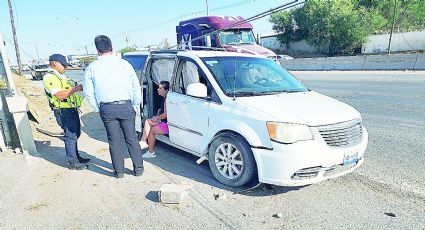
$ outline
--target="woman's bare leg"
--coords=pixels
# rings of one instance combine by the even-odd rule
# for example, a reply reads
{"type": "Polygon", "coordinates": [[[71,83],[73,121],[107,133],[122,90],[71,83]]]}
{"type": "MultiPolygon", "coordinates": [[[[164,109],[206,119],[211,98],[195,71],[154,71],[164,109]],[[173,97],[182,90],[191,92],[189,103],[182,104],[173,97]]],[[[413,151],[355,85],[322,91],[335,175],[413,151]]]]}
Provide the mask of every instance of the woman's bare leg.
{"type": "Polygon", "coordinates": [[[151,129],[151,130],[148,137],[148,149],[151,154],[154,150],[155,142],[156,141],[155,136],[157,134],[166,134],[157,126],[153,126],[151,129]]]}
{"type": "Polygon", "coordinates": [[[146,142],[148,138],[148,134],[150,133],[152,121],[149,119],[148,118],[145,122],[145,123],[142,136],[141,141],[145,141],[146,142]]]}

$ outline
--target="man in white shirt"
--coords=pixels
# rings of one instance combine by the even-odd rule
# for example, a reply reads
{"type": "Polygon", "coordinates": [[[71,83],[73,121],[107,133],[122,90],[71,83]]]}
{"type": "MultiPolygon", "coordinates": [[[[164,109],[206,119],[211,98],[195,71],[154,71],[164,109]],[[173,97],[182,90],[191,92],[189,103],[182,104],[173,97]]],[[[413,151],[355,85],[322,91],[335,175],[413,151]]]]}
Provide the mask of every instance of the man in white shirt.
{"type": "Polygon", "coordinates": [[[100,56],[86,68],[83,85],[85,95],[87,99],[96,112],[99,112],[107,132],[110,153],[115,177],[120,178],[124,177],[124,164],[123,139],[125,142],[133,162],[134,172],[134,176],[141,176],[144,170],[143,166],[142,151],[138,142],[135,127],[135,108],[139,106],[141,102],[141,89],[139,81],[133,68],[127,61],[113,55],[111,39],[104,35],[100,35],[95,38],[95,46],[100,56]]]}

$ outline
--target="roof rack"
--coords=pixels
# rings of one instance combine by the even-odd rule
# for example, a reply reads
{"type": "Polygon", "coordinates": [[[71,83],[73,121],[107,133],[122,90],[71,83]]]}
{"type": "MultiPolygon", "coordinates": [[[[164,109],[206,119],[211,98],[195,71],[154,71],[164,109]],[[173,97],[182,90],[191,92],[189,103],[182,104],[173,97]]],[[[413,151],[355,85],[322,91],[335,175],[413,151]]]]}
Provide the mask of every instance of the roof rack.
{"type": "Polygon", "coordinates": [[[224,48],[220,47],[216,47],[200,46],[193,46],[187,47],[186,45],[186,48],[182,48],[178,50],[206,50],[223,51],[228,51],[224,48]],[[197,49],[192,49],[195,48],[197,49]]]}
{"type": "Polygon", "coordinates": [[[162,49],[160,50],[155,50],[151,51],[151,54],[155,54],[168,53],[168,54],[171,53],[177,54],[179,52],[186,51],[182,49],[162,49]]]}

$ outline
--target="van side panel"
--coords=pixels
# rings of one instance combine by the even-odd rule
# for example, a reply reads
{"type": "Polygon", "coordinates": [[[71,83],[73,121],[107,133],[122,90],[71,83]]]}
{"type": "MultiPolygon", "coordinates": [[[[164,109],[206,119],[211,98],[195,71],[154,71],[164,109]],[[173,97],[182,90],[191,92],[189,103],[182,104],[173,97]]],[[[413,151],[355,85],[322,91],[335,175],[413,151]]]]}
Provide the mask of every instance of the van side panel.
{"type": "Polygon", "coordinates": [[[212,140],[216,134],[223,130],[230,130],[235,132],[239,134],[246,139],[251,146],[256,147],[272,148],[271,143],[267,129],[266,124],[260,117],[256,118],[254,114],[253,114],[248,111],[238,111],[237,106],[230,107],[217,104],[211,103],[210,111],[215,111],[214,113],[210,112],[209,117],[209,139],[212,140]],[[227,108],[233,108],[231,109],[227,111],[227,108]]]}

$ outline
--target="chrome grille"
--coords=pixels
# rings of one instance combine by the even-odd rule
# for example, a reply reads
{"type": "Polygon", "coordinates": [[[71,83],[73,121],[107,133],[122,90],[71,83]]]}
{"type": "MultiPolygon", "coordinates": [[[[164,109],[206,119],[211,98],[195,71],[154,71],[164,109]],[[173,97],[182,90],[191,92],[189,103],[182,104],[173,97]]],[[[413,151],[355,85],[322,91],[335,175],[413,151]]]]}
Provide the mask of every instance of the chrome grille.
{"type": "MultiPolygon", "coordinates": [[[[336,172],[335,169],[340,167],[340,165],[334,165],[336,166],[328,167],[321,167],[321,166],[306,168],[299,170],[292,175],[291,178],[291,179],[296,180],[301,180],[313,178],[317,177],[320,172],[323,172],[325,176],[333,175],[332,174],[332,172],[336,172]]],[[[346,167],[343,169],[347,170],[350,169],[346,167]]],[[[338,173],[342,172],[343,171],[339,170],[338,173]]],[[[351,165],[350,168],[354,166],[352,165],[351,165]]]]}
{"type": "Polygon", "coordinates": [[[359,120],[352,120],[350,121],[344,122],[330,125],[322,126],[317,127],[321,135],[324,140],[329,146],[336,147],[347,147],[355,145],[361,142],[362,138],[362,122],[359,120]]]}
{"type": "Polygon", "coordinates": [[[297,180],[307,179],[316,177],[320,171],[322,167],[318,166],[318,167],[305,168],[297,171],[297,172],[293,174],[291,178],[297,180]]]}

